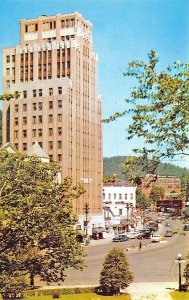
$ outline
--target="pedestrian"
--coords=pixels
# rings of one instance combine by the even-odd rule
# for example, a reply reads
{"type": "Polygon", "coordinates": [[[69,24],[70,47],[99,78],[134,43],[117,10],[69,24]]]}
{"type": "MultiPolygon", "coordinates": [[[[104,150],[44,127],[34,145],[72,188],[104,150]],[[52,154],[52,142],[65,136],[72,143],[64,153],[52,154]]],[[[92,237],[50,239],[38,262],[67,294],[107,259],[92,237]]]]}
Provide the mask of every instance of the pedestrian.
{"type": "Polygon", "coordinates": [[[142,246],[142,242],[140,242],[139,245],[139,251],[141,251],[142,246]]]}

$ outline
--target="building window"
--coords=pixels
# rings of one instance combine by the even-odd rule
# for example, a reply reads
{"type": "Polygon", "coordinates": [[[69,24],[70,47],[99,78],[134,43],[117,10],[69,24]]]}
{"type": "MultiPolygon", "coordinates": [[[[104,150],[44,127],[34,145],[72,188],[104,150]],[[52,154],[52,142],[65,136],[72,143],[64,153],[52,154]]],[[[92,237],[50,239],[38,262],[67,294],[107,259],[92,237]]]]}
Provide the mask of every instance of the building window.
{"type": "Polygon", "coordinates": [[[58,122],[62,121],[62,114],[58,114],[58,122]]]}
{"type": "Polygon", "coordinates": [[[39,97],[42,97],[43,93],[42,94],[42,89],[39,89],[39,97]]]}
{"type": "Polygon", "coordinates": [[[34,112],[37,108],[36,103],[33,103],[33,110],[34,112]]]}
{"type": "Polygon", "coordinates": [[[111,194],[109,192],[108,196],[108,200],[111,200],[111,194]]]}
{"type": "Polygon", "coordinates": [[[62,135],[62,127],[58,127],[58,135],[62,135]]]}
{"type": "Polygon", "coordinates": [[[127,194],[125,194],[125,200],[127,200],[127,194]]]}
{"type": "Polygon", "coordinates": [[[15,112],[18,112],[18,105],[16,103],[15,108],[15,112]]]}
{"type": "Polygon", "coordinates": [[[53,95],[53,88],[49,88],[49,96],[53,95]]]}
{"type": "Polygon", "coordinates": [[[49,101],[49,109],[52,109],[53,107],[53,101],[49,101]]]}
{"type": "Polygon", "coordinates": [[[103,198],[105,201],[105,193],[103,193],[103,198]]]}
{"type": "Polygon", "coordinates": [[[62,108],[62,100],[58,100],[58,108],[62,108]]]}
{"type": "Polygon", "coordinates": [[[61,162],[62,160],[62,155],[60,154],[58,154],[58,161],[61,162]]]}
{"type": "Polygon", "coordinates": [[[6,62],[9,63],[10,61],[10,55],[7,55],[6,58],[6,62]]]}
{"type": "Polygon", "coordinates": [[[49,123],[52,123],[53,121],[53,115],[49,115],[49,123]]]}
{"type": "Polygon", "coordinates": [[[42,142],[38,142],[39,145],[42,149],[42,142]]]}
{"type": "Polygon", "coordinates": [[[6,87],[9,88],[10,88],[10,81],[8,79],[6,82],[6,87]]]}
{"type": "Polygon", "coordinates": [[[23,111],[27,111],[27,104],[23,104],[23,111]]]}
{"type": "Polygon", "coordinates": [[[37,97],[37,90],[35,90],[37,89],[33,90],[33,96],[34,98],[37,97]]]}
{"type": "Polygon", "coordinates": [[[119,194],[119,200],[122,200],[122,194],[119,194]]]}
{"type": "Polygon", "coordinates": [[[122,213],[122,209],[119,209],[119,214],[121,217],[122,213]]]}
{"type": "Polygon", "coordinates": [[[61,95],[62,93],[62,87],[58,87],[58,94],[61,95]]]}
{"type": "Polygon", "coordinates": [[[38,105],[38,109],[41,110],[42,110],[42,102],[39,102],[38,105]]]}
{"type": "Polygon", "coordinates": [[[18,138],[18,130],[15,130],[14,135],[15,138],[18,138]]]}
{"type": "Polygon", "coordinates": [[[114,193],[114,200],[116,200],[116,193],[114,193]]]}
{"type": "Polygon", "coordinates": [[[27,131],[25,130],[23,130],[23,136],[24,138],[27,137],[27,131]]]}
{"type": "Polygon", "coordinates": [[[18,143],[15,143],[15,147],[18,151],[18,143]]]}
{"type": "Polygon", "coordinates": [[[53,128],[49,128],[49,136],[52,136],[53,134],[53,128]]]}
{"type": "Polygon", "coordinates": [[[27,149],[27,143],[23,143],[23,150],[26,151],[27,149]]]}
{"type": "Polygon", "coordinates": [[[23,91],[23,98],[27,98],[27,91],[23,91]]]}
{"type": "Polygon", "coordinates": [[[27,123],[27,117],[23,117],[23,124],[26,125],[27,123]]]}
{"type": "Polygon", "coordinates": [[[58,149],[61,149],[62,147],[62,141],[58,141],[58,149]]]}
{"type": "Polygon", "coordinates": [[[38,123],[42,123],[42,115],[39,115],[38,118],[38,123]]]}
{"type": "Polygon", "coordinates": [[[18,125],[18,118],[15,118],[15,125],[18,125]]]}
{"type": "Polygon", "coordinates": [[[6,68],[6,75],[9,76],[10,74],[10,68],[6,68]]]}
{"type": "Polygon", "coordinates": [[[53,141],[49,141],[49,150],[52,150],[53,148],[53,141]]]}
{"type": "Polygon", "coordinates": [[[32,119],[32,123],[35,124],[36,124],[36,116],[33,116],[32,119]]]}
{"type": "Polygon", "coordinates": [[[131,192],[130,196],[130,200],[133,200],[133,194],[131,192]]]}
{"type": "Polygon", "coordinates": [[[38,129],[38,136],[41,137],[42,135],[42,129],[38,129]]]}
{"type": "Polygon", "coordinates": [[[32,136],[35,137],[36,137],[36,129],[33,129],[32,132],[32,136]]]}

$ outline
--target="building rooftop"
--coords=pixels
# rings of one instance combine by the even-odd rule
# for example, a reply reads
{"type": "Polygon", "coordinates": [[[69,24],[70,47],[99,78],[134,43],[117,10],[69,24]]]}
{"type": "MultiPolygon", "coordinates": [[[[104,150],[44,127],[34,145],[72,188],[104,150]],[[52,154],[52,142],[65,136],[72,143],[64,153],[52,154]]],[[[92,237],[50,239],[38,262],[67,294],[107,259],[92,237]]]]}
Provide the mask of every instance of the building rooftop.
{"type": "Polygon", "coordinates": [[[41,148],[37,141],[36,141],[32,147],[27,151],[27,155],[30,156],[36,156],[40,158],[42,158],[49,159],[49,155],[41,148]]]}

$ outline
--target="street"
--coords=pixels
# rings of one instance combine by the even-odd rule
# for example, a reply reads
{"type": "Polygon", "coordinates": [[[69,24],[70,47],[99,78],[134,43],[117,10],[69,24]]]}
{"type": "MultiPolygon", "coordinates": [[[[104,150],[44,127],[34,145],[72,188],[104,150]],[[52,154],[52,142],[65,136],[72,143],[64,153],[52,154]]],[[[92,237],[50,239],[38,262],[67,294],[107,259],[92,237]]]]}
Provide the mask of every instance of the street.
{"type": "MultiPolygon", "coordinates": [[[[187,231],[185,235],[179,235],[177,234],[170,238],[166,238],[167,243],[155,244],[148,248],[143,246],[150,244],[150,240],[142,240],[143,247],[142,251],[135,250],[127,252],[131,271],[134,273],[134,282],[166,282],[177,281],[178,277],[177,272],[178,272],[176,262],[175,264],[175,259],[180,252],[185,256],[189,250],[189,234],[187,231]]],[[[111,240],[107,243],[98,245],[98,240],[95,245],[91,245],[86,248],[88,256],[86,258],[86,267],[83,271],[79,271],[71,269],[67,271],[67,277],[62,285],[97,285],[99,282],[99,276],[105,256],[110,249],[115,246],[120,247],[127,248],[131,245],[139,245],[139,239],[118,243],[113,243],[111,240]]],[[[177,220],[168,220],[171,224],[170,229],[175,230],[183,227],[182,221],[177,220]]],[[[169,228],[165,227],[166,220],[160,224],[158,232],[162,235],[169,228]]]]}

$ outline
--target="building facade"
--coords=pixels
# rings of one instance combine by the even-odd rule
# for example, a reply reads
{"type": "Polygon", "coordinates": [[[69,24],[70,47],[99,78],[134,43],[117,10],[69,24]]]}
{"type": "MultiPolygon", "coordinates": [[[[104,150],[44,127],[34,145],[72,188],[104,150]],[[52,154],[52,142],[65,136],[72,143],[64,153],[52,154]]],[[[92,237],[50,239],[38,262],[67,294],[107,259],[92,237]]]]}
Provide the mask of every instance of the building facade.
{"type": "Polygon", "coordinates": [[[178,178],[174,176],[159,176],[159,174],[155,180],[154,180],[153,176],[147,175],[143,180],[142,178],[142,182],[140,186],[141,191],[148,197],[149,197],[153,186],[162,187],[164,190],[164,196],[162,200],[167,200],[180,199],[181,189],[181,180],[178,178]]]}
{"type": "Polygon", "coordinates": [[[112,225],[112,226],[121,224],[122,223],[129,220],[129,222],[134,218],[134,214],[136,207],[136,186],[132,186],[130,185],[125,182],[121,183],[122,182],[116,182],[114,183],[110,183],[104,184],[103,189],[103,202],[104,216],[106,224],[107,225],[112,225]]]}
{"type": "Polygon", "coordinates": [[[20,91],[20,98],[3,102],[3,144],[10,142],[22,153],[31,148],[36,141],[49,156],[51,160],[59,161],[62,166],[62,178],[68,176],[72,178],[74,184],[79,182],[83,184],[86,192],[81,198],[72,201],[74,210],[83,222],[85,204],[88,203],[90,210],[90,215],[94,217],[92,223],[96,222],[101,223],[102,207],[102,137],[101,114],[101,98],[98,94],[98,74],[97,65],[98,59],[96,54],[93,50],[92,39],[92,24],[83,18],[80,13],[60,14],[50,17],[44,15],[34,19],[20,21],[20,46],[4,49],[3,54],[3,93],[12,93],[16,91],[20,91]]]}

